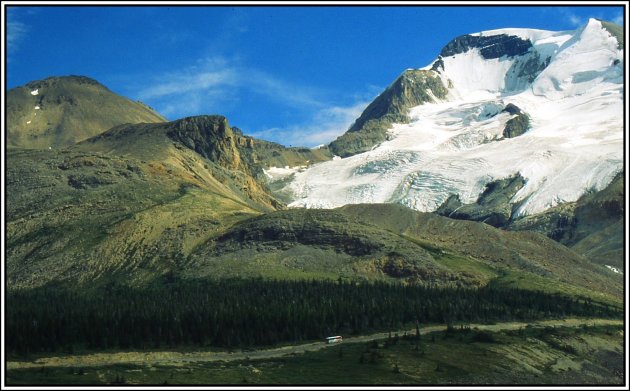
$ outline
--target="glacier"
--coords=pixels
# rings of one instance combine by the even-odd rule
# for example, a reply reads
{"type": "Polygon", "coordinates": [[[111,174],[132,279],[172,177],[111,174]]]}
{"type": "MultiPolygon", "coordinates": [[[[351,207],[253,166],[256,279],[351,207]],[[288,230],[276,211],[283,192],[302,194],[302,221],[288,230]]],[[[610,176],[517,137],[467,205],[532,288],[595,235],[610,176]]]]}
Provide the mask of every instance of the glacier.
{"type": "MultiPolygon", "coordinates": [[[[281,192],[292,196],[290,207],[331,208],[357,203],[399,203],[420,211],[435,211],[451,194],[457,194],[463,203],[475,202],[488,183],[518,174],[525,178],[526,184],[509,202],[515,206],[514,218],[535,214],[562,203],[574,201],[586,193],[603,189],[624,167],[623,49],[598,20],[592,19],[578,30],[557,32],[528,29],[501,29],[472,34],[473,36],[512,35],[531,42],[531,48],[523,55],[484,58],[480,47],[440,59],[444,68],[435,72],[450,89],[446,99],[410,108],[411,123],[392,125],[388,132],[388,139],[367,152],[298,169],[271,170],[270,178],[291,176],[281,192]],[[502,110],[511,102],[530,116],[530,129],[525,133],[515,138],[504,138],[502,133],[506,124],[514,115],[502,110]]],[[[431,64],[421,69],[431,70],[431,64]]]]}

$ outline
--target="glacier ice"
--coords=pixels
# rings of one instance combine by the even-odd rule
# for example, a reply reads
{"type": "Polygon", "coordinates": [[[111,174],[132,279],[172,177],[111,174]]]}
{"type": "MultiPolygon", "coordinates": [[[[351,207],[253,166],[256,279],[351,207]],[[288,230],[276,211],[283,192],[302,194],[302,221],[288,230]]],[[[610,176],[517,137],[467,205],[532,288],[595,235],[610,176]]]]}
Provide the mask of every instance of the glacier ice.
{"type": "Polygon", "coordinates": [[[510,34],[529,39],[534,44],[529,52],[522,56],[484,59],[476,49],[445,58],[440,78],[453,84],[447,99],[421,105],[410,109],[411,124],[393,124],[387,140],[366,153],[313,165],[307,169],[291,171],[292,179],[282,191],[293,195],[292,207],[330,208],[352,203],[397,202],[421,211],[433,211],[452,194],[457,194],[463,203],[474,202],[489,182],[519,174],[526,179],[525,185],[510,201],[519,205],[515,217],[538,213],[560,203],[574,201],[587,192],[603,189],[623,167],[623,51],[618,49],[616,40],[593,18],[583,27],[574,31],[555,32],[525,29],[501,29],[478,34],[510,34]],[[502,133],[506,123],[513,115],[502,111],[511,102],[530,116],[530,130],[518,137],[504,140],[502,133]],[[532,67],[542,65],[533,78],[519,71],[523,61],[530,61],[532,67]]]}

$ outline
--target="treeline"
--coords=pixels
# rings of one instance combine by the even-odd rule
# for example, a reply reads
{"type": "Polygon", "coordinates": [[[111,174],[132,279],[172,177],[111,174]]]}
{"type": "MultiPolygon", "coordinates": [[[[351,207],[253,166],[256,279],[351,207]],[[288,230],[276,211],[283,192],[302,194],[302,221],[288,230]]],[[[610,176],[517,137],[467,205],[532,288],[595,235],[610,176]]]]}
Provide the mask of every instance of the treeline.
{"type": "Polygon", "coordinates": [[[479,322],[513,320],[529,320],[552,317],[575,316],[620,317],[618,309],[586,300],[517,289],[475,288],[446,288],[396,285],[377,282],[359,284],[339,281],[272,281],[260,279],[235,279],[216,281],[180,281],[170,284],[140,288],[114,286],[86,291],[49,287],[10,293],[6,296],[5,331],[6,350],[14,355],[41,352],[72,352],[78,349],[150,349],[183,346],[245,347],[323,338],[330,335],[344,335],[396,328],[415,322],[426,323],[479,322]]]}

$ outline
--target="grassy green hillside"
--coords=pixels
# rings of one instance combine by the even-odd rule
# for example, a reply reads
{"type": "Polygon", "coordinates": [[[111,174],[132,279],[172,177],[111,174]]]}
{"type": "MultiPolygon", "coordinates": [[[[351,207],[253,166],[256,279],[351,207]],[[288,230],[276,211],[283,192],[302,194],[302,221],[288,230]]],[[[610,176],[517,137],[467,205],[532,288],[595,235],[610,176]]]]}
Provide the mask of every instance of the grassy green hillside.
{"type": "Polygon", "coordinates": [[[166,121],[163,117],[147,106],[139,102],[135,102],[114,93],[93,79],[80,76],[67,76],[65,77],[53,77],[42,80],[30,82],[24,86],[15,88],[7,92],[6,99],[7,121],[7,146],[13,147],[43,149],[64,147],[101,133],[114,126],[126,123],[153,123],[166,121]]]}
{"type": "Polygon", "coordinates": [[[219,234],[238,221],[283,207],[257,178],[262,175],[261,157],[272,156],[276,159],[272,164],[287,163],[305,165],[326,158],[321,152],[286,148],[274,143],[259,142],[232,130],[224,116],[203,116],[184,119],[168,123],[121,125],[67,149],[53,150],[8,149],[7,160],[7,261],[9,287],[34,287],[53,281],[81,282],[128,280],[138,283],[185,269],[186,259],[196,246],[219,234]]]}
{"type": "MultiPolygon", "coordinates": [[[[149,161],[107,155],[100,153],[13,150],[8,152],[7,195],[7,280],[10,287],[30,287],[57,280],[90,281],[97,279],[150,279],[176,267],[185,253],[213,232],[238,220],[267,210],[248,199],[228,182],[222,183],[213,176],[211,170],[204,167],[212,164],[191,153],[181,153],[175,161],[149,161]]],[[[229,173],[214,165],[213,169],[229,178],[229,173]]]]}
{"type": "Polygon", "coordinates": [[[276,212],[239,222],[221,235],[199,246],[190,256],[191,267],[189,274],[214,274],[218,276],[258,276],[274,278],[327,278],[375,279],[420,284],[439,284],[445,286],[483,286],[488,284],[529,289],[580,294],[608,301],[621,299],[622,285],[621,279],[602,267],[594,265],[565,247],[542,235],[523,232],[508,232],[480,223],[450,219],[432,214],[416,212],[398,205],[379,204],[375,205],[354,205],[332,210],[308,210],[298,209],[276,212]]]}
{"type": "Polygon", "coordinates": [[[622,277],[617,275],[579,255],[570,249],[540,234],[529,232],[510,232],[495,228],[482,223],[451,219],[430,213],[410,212],[407,208],[397,205],[351,205],[341,208],[346,213],[363,218],[384,229],[395,232],[427,249],[431,249],[436,260],[443,265],[449,266],[453,272],[469,277],[472,281],[537,290],[576,293],[580,292],[593,297],[614,297],[620,301],[622,296],[622,277]]]}
{"type": "MultiPolygon", "coordinates": [[[[232,162],[213,162],[168,137],[169,127],[162,123],[118,127],[105,134],[69,149],[45,151],[10,149],[7,156],[7,261],[9,286],[33,286],[56,280],[89,281],[96,279],[149,279],[178,267],[184,256],[200,241],[241,219],[274,209],[274,201],[246,171],[230,170],[230,165],[240,165],[237,155],[232,162]]],[[[234,147],[226,138],[215,134],[218,148],[234,147]]],[[[207,125],[223,125],[224,119],[208,118],[207,125]]],[[[175,122],[172,126],[187,126],[175,122]]]]}

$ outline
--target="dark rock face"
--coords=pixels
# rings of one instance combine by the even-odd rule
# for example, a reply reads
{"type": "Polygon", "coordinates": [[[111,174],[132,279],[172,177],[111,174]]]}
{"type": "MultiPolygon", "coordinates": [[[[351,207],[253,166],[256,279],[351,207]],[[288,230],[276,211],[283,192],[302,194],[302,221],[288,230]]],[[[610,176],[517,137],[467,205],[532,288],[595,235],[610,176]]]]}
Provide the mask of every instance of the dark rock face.
{"type": "Polygon", "coordinates": [[[438,58],[432,65],[431,70],[434,71],[438,72],[441,70],[439,69],[444,70],[444,64],[443,60],[441,56],[438,56],[438,58]]]}
{"type": "Polygon", "coordinates": [[[282,203],[270,196],[268,187],[263,182],[256,179],[262,175],[262,169],[260,165],[254,163],[251,155],[256,145],[252,138],[243,136],[239,129],[235,133],[224,116],[215,115],[189,117],[169,123],[165,134],[171,139],[178,142],[219,166],[222,170],[213,170],[213,176],[222,183],[231,187],[233,191],[243,195],[256,203],[266,205],[275,209],[285,207],[282,203]]]}
{"type": "Polygon", "coordinates": [[[433,94],[439,98],[445,97],[448,91],[439,78],[430,72],[422,70],[407,70],[398,78],[366,108],[362,114],[349,129],[349,132],[353,132],[360,131],[368,121],[389,115],[403,121],[406,117],[406,110],[411,107],[415,106],[428,102],[433,102],[433,99],[426,90],[430,90],[433,94]]]}
{"type": "MultiPolygon", "coordinates": [[[[451,85],[445,86],[438,74],[446,68],[443,58],[465,52],[478,47],[482,56],[486,59],[493,59],[505,56],[512,57],[529,53],[527,57],[510,69],[511,77],[506,77],[509,82],[517,84],[506,86],[513,90],[522,88],[533,80],[548,63],[535,52],[530,50],[533,46],[530,40],[506,34],[490,36],[462,35],[447,44],[429,70],[407,70],[372,102],[344,135],[340,136],[328,146],[332,153],[343,158],[367,151],[387,139],[387,129],[394,123],[409,123],[407,112],[409,108],[428,102],[433,102],[433,97],[445,98],[451,85]],[[513,78],[517,82],[510,82],[513,78]]],[[[528,128],[521,123],[527,119],[522,118],[509,125],[515,128],[509,134],[517,133],[517,128],[528,128]]]]}
{"type": "Polygon", "coordinates": [[[232,251],[236,248],[248,247],[255,247],[263,251],[286,249],[299,245],[303,245],[334,249],[337,253],[344,253],[355,257],[370,256],[379,256],[389,254],[393,251],[398,251],[399,258],[408,258],[431,260],[431,255],[421,248],[412,243],[408,243],[395,234],[381,231],[376,227],[357,219],[335,211],[325,210],[291,210],[282,211],[252,219],[237,225],[217,239],[215,245],[215,253],[222,253],[232,251]]]}
{"type": "Polygon", "coordinates": [[[352,256],[352,269],[359,273],[363,270],[392,278],[418,283],[436,283],[441,280],[451,283],[458,278],[441,266],[435,263],[434,253],[440,253],[438,249],[423,245],[393,231],[379,226],[370,218],[364,218],[341,210],[291,209],[275,212],[238,223],[222,235],[199,247],[199,256],[207,258],[227,256],[244,251],[250,258],[252,253],[261,256],[278,256],[291,262],[298,252],[302,261],[315,265],[325,262],[331,270],[339,267],[352,256]],[[328,253],[327,259],[320,259],[322,252],[328,253]]]}
{"type": "Polygon", "coordinates": [[[453,218],[457,218],[456,211],[464,205],[461,201],[459,195],[455,194],[451,194],[442,204],[435,212],[440,215],[453,218]]]}
{"type": "Polygon", "coordinates": [[[510,221],[512,214],[512,206],[509,201],[525,184],[525,179],[519,174],[515,176],[491,182],[485,186],[487,187],[474,204],[463,204],[457,195],[451,195],[436,211],[437,214],[456,219],[479,221],[497,227],[503,227],[510,221]]]}
{"type": "Polygon", "coordinates": [[[460,53],[464,53],[474,48],[480,48],[480,53],[484,59],[493,59],[505,56],[511,57],[525,54],[533,46],[531,41],[522,39],[517,36],[513,36],[504,34],[489,36],[482,36],[464,35],[456,38],[447,44],[442,50],[440,54],[443,57],[453,56],[460,53]]]}
{"type": "Polygon", "coordinates": [[[375,253],[382,248],[382,244],[372,242],[367,236],[356,233],[341,233],[330,227],[320,226],[315,224],[295,227],[291,222],[279,220],[280,221],[266,221],[252,224],[243,229],[237,229],[222,237],[220,241],[230,240],[240,243],[263,243],[269,246],[279,248],[288,248],[298,244],[323,247],[331,247],[338,251],[353,256],[363,256],[375,253]]]}
{"type": "Polygon", "coordinates": [[[520,113],[515,117],[507,121],[506,125],[503,132],[503,136],[506,138],[512,138],[517,137],[525,133],[530,127],[530,120],[528,115],[524,113],[520,113]]]}
{"type": "Polygon", "coordinates": [[[563,243],[570,241],[572,237],[577,224],[577,220],[571,215],[566,215],[561,213],[549,215],[548,223],[550,227],[549,232],[547,232],[547,236],[551,239],[563,243]]]}
{"type": "Polygon", "coordinates": [[[112,175],[102,175],[102,174],[98,176],[96,175],[70,175],[68,178],[68,185],[73,187],[77,189],[84,189],[98,187],[103,185],[107,185],[112,184],[116,182],[112,175]]]}
{"type": "Polygon", "coordinates": [[[512,115],[518,115],[522,113],[522,112],[519,107],[511,103],[509,103],[502,111],[502,112],[506,112],[512,115]]]}
{"type": "Polygon", "coordinates": [[[551,60],[551,57],[542,57],[537,51],[533,50],[521,59],[515,62],[505,75],[505,89],[511,91],[517,91],[522,90],[531,84],[536,78],[549,64],[551,60]]]}
{"type": "Polygon", "coordinates": [[[234,169],[238,169],[240,165],[240,155],[236,146],[236,136],[230,127],[226,118],[222,116],[214,115],[216,116],[204,116],[188,117],[170,124],[170,129],[167,133],[168,137],[181,143],[208,159],[218,163],[225,168],[234,169]]]}
{"type": "Polygon", "coordinates": [[[501,112],[506,112],[512,115],[515,115],[515,117],[508,120],[504,129],[503,134],[504,138],[510,138],[517,137],[525,133],[530,127],[530,120],[529,115],[524,112],[518,107],[510,102],[501,112]]]}

